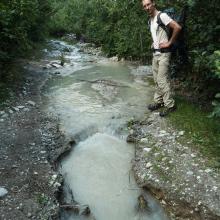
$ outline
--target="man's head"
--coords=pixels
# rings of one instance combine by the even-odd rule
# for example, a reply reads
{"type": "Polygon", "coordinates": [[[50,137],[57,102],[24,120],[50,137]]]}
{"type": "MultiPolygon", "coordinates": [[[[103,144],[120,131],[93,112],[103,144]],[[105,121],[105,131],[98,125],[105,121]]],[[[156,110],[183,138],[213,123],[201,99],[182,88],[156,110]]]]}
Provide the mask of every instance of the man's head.
{"type": "Polygon", "coordinates": [[[145,11],[147,11],[150,16],[154,16],[154,13],[156,9],[155,6],[155,1],[153,0],[142,0],[142,3],[145,11]]]}

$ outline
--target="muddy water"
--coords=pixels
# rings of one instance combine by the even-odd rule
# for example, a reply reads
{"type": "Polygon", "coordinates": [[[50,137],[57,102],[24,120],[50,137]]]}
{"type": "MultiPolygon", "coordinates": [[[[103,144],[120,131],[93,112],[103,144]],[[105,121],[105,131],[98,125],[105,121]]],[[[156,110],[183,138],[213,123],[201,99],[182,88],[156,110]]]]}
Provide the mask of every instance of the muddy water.
{"type": "Polygon", "coordinates": [[[147,113],[146,106],[152,96],[152,88],[146,80],[146,71],[141,71],[141,69],[125,63],[118,63],[110,61],[105,58],[80,52],[78,46],[71,46],[61,42],[51,42],[54,47],[49,57],[56,57],[58,52],[64,47],[68,47],[71,51],[65,54],[69,62],[60,70],[60,74],[51,78],[46,84],[47,90],[45,96],[46,110],[60,118],[60,127],[68,139],[73,140],[77,143],[70,154],[61,162],[61,172],[65,179],[66,198],[66,202],[69,203],[73,200],[78,202],[81,206],[88,205],[91,211],[91,215],[87,218],[82,215],[69,214],[64,212],[60,218],[64,220],[85,219],[108,220],[128,220],[143,219],[160,220],[167,219],[163,211],[154,199],[145,193],[145,197],[148,201],[148,211],[144,212],[138,209],[138,196],[142,193],[136,184],[131,171],[131,161],[134,156],[134,146],[126,143],[125,139],[127,135],[126,122],[135,118],[143,117],[147,113]]]}

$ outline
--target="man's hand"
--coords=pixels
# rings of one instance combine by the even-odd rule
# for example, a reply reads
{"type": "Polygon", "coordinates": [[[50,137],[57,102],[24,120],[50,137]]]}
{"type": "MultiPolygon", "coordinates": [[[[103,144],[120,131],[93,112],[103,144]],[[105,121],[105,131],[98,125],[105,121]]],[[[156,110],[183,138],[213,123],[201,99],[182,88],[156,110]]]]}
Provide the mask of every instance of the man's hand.
{"type": "Polygon", "coordinates": [[[160,49],[165,48],[169,48],[171,46],[170,42],[162,42],[164,43],[160,43],[159,46],[160,49]]]}

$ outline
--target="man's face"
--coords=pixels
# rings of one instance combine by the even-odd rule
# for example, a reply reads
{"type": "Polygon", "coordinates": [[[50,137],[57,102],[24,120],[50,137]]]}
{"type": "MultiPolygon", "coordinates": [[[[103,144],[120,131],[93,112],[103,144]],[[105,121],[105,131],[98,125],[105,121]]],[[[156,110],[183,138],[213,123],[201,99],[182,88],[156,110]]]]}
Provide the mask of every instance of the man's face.
{"type": "Polygon", "coordinates": [[[145,11],[147,11],[147,13],[151,16],[152,16],[155,9],[155,3],[152,3],[151,0],[143,0],[142,3],[145,11]]]}

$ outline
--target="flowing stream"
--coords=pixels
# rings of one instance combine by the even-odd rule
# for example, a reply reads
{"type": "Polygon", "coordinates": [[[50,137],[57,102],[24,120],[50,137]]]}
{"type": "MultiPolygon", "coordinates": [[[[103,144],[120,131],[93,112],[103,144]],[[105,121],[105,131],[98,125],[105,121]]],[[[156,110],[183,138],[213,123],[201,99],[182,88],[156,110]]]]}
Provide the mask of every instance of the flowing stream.
{"type": "Polygon", "coordinates": [[[147,74],[149,71],[147,67],[136,67],[126,63],[114,62],[106,58],[100,56],[86,54],[80,50],[80,45],[72,46],[60,41],[50,41],[52,49],[48,54],[49,59],[56,59],[60,52],[66,48],[65,57],[68,61],[63,67],[55,70],[50,70],[55,74],[47,82],[45,86],[45,110],[57,116],[60,121],[60,126],[67,139],[77,142],[69,155],[63,159],[60,165],[60,170],[65,180],[65,198],[68,203],[75,201],[82,207],[86,204],[90,209],[92,215],[86,216],[67,212],[63,212],[61,218],[63,220],[87,219],[106,220],[164,220],[168,219],[159,204],[149,195],[138,187],[131,171],[131,161],[134,157],[134,146],[126,143],[127,129],[127,122],[135,118],[142,118],[147,112],[146,105],[150,100],[152,96],[152,89],[147,79],[147,74]],[[148,203],[148,211],[144,212],[138,208],[138,197],[143,193],[148,203]]]}

